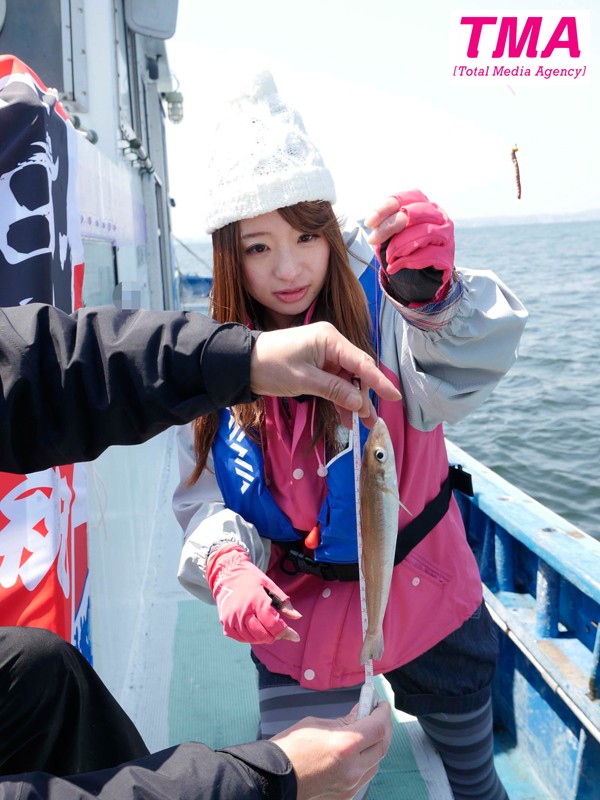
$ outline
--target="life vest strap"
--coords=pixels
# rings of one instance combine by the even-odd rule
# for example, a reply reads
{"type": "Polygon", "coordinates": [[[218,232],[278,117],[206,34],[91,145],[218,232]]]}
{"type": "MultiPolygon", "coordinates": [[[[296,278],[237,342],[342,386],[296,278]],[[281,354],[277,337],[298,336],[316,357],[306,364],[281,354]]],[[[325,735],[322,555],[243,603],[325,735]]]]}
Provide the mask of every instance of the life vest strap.
{"type": "MultiPolygon", "coordinates": [[[[464,470],[461,465],[450,465],[448,474],[437,495],[426,505],[418,516],[409,522],[407,526],[400,532],[397,538],[394,565],[399,564],[425,537],[442,519],[448,511],[453,488],[469,496],[473,496],[472,479],[470,474],[464,470]]],[[[301,573],[314,575],[324,580],[358,581],[358,563],[334,563],[317,561],[290,544],[280,563],[280,568],[287,574],[293,575],[301,573]]]]}

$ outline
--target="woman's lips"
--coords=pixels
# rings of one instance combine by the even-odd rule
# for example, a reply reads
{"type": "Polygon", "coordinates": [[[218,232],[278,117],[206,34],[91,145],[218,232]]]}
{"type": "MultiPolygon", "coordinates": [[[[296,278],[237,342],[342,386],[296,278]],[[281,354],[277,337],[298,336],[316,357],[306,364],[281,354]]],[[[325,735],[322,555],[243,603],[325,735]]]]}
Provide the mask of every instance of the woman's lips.
{"type": "Polygon", "coordinates": [[[304,298],[308,291],[308,287],[307,286],[296,289],[286,290],[285,291],[275,292],[276,297],[281,301],[285,303],[294,303],[299,301],[304,298]]]}

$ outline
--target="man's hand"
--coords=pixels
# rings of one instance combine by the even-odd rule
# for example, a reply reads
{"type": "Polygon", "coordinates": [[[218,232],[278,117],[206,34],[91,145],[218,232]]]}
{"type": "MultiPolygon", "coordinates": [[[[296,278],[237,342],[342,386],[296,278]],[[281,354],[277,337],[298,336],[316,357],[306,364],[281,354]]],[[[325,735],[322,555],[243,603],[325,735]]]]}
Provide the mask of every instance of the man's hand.
{"type": "Polygon", "coordinates": [[[356,721],[357,706],[345,717],[333,720],[327,720],[311,717],[302,720],[292,727],[278,734],[271,740],[283,750],[291,762],[297,778],[298,788],[297,800],[349,800],[376,774],[381,760],[387,752],[392,737],[392,727],[390,705],[382,701],[369,716],[356,721]]]}
{"type": "Polygon", "coordinates": [[[261,333],[258,337],[252,353],[251,366],[251,388],[254,394],[276,396],[293,396],[308,394],[324,397],[334,403],[344,423],[350,428],[351,418],[349,412],[357,410],[364,423],[370,427],[377,416],[368,395],[369,387],[385,400],[393,401],[401,399],[400,393],[376,366],[372,358],[348,341],[329,323],[319,322],[304,326],[261,333]],[[361,379],[361,390],[352,384],[351,379],[354,375],[361,379]]]}

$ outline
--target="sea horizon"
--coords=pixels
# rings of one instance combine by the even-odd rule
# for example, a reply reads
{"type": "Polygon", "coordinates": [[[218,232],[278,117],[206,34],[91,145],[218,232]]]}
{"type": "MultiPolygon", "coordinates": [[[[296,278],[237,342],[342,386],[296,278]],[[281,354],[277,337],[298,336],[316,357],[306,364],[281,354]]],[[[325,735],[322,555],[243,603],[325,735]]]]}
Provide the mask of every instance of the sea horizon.
{"type": "MultiPolygon", "coordinates": [[[[561,213],[541,213],[521,215],[494,215],[478,217],[464,217],[452,218],[456,228],[467,227],[484,227],[540,224],[571,223],[600,221],[600,208],[596,209],[590,209],[578,212],[561,213]]],[[[178,242],[186,244],[211,244],[211,235],[205,234],[198,236],[189,236],[173,233],[173,238],[178,242]]]]}

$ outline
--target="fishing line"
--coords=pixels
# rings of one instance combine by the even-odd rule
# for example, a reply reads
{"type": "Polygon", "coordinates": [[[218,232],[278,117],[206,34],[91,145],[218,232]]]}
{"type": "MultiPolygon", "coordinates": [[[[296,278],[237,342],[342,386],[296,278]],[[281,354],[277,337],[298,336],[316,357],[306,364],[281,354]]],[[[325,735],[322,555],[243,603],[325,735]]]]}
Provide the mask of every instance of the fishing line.
{"type": "MultiPolygon", "coordinates": [[[[363,567],[363,547],[360,505],[360,476],[361,462],[359,416],[356,410],[352,415],[354,479],[358,556],[358,565],[361,617],[362,637],[364,642],[368,626],[368,616],[366,598],[366,585],[363,567]]],[[[369,716],[371,712],[378,702],[378,697],[374,683],[373,660],[369,659],[365,663],[365,682],[362,687],[359,700],[358,719],[369,716]]],[[[360,389],[360,379],[353,377],[352,382],[360,389]]]]}

